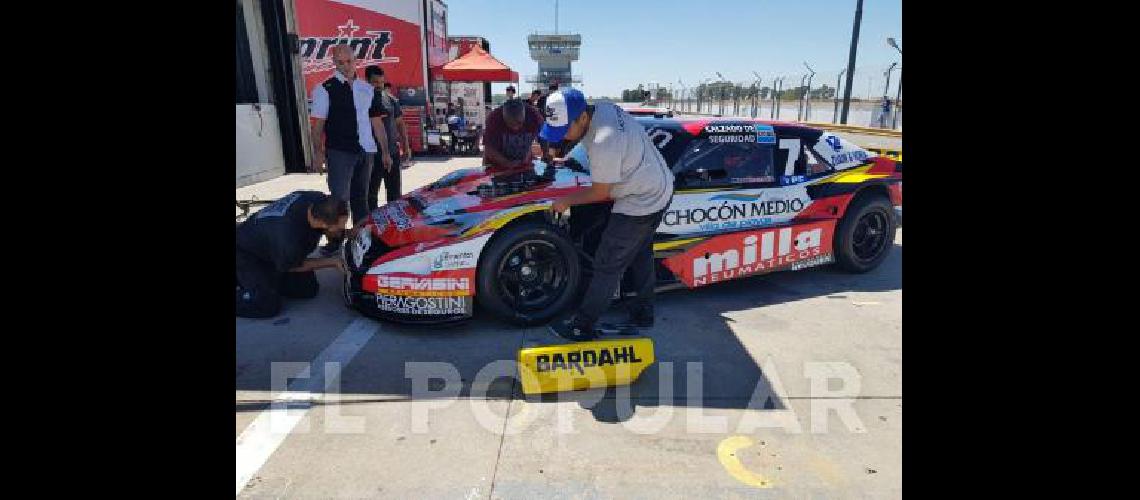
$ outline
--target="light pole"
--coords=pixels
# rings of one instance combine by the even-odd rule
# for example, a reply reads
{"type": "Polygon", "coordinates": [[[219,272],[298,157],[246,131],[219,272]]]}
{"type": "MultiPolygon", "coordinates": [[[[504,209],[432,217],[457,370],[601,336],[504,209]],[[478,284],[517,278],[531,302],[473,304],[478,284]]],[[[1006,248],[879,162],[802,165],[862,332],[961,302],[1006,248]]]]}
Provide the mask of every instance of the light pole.
{"type": "MultiPolygon", "coordinates": [[[[888,68],[885,73],[886,81],[884,89],[883,94],[884,99],[887,99],[888,94],[889,90],[889,81],[890,75],[894,67],[899,63],[893,62],[888,68]]],[[[885,122],[886,118],[885,114],[880,116],[880,128],[885,128],[885,122]]]]}
{"type": "MultiPolygon", "coordinates": [[[[900,65],[900,75],[897,90],[894,112],[892,120],[892,129],[896,129],[900,107],[902,83],[902,70],[900,65]]],[[[902,52],[896,41],[893,37],[888,37],[888,44],[899,52],[901,60],[902,52]]]]}
{"type": "Polygon", "coordinates": [[[751,117],[756,118],[758,111],[757,107],[758,103],[760,87],[762,80],[761,76],[756,72],[752,70],[752,74],[757,78],[754,82],[752,96],[752,104],[751,117]]]}
{"type": "MultiPolygon", "coordinates": [[[[802,121],[804,100],[802,94],[801,97],[798,101],[797,116],[797,121],[802,121]]],[[[807,74],[801,77],[801,84],[799,88],[802,89],[807,78],[807,74]]]]}
{"type": "MultiPolygon", "coordinates": [[[[702,105],[702,100],[707,92],[708,88],[707,85],[712,79],[711,77],[707,77],[706,79],[701,82],[701,84],[698,96],[698,112],[703,112],[702,105]]],[[[710,114],[711,112],[711,103],[710,105],[710,114]]]]}
{"type": "Polygon", "coordinates": [[[770,93],[771,93],[770,100],[772,101],[772,105],[770,109],[770,119],[774,119],[775,115],[775,105],[776,87],[778,83],[779,79],[774,77],[771,84],[770,93]]]}
{"type": "Polygon", "coordinates": [[[685,85],[678,76],[677,83],[681,83],[681,94],[685,107],[686,113],[693,109],[690,103],[693,97],[689,91],[689,87],[685,87],[685,85]]]}
{"type": "Polygon", "coordinates": [[[778,86],[782,78],[783,77],[777,77],[773,79],[771,89],[771,95],[770,99],[772,102],[772,106],[770,110],[770,119],[775,119],[775,113],[777,108],[776,103],[776,98],[778,90],[778,86]]]}
{"type": "Polygon", "coordinates": [[[808,77],[807,82],[807,87],[805,96],[806,100],[804,106],[804,121],[810,121],[810,96],[812,81],[816,73],[805,61],[804,64],[811,73],[808,77]]]}
{"type": "MultiPolygon", "coordinates": [[[[685,87],[680,77],[678,80],[677,84],[680,86],[681,90],[680,89],[682,100],[682,106],[685,106],[687,103],[686,98],[685,87]]],[[[686,109],[687,111],[687,106],[686,109]]]]}
{"type": "Polygon", "coordinates": [[[840,71],[837,77],[837,86],[835,90],[835,95],[834,102],[835,102],[833,114],[833,123],[836,123],[838,116],[839,94],[840,83],[842,76],[846,71],[846,69],[840,71]]]}
{"type": "Polygon", "coordinates": [[[852,41],[850,47],[847,74],[846,88],[844,92],[844,103],[840,123],[845,125],[847,122],[850,100],[851,89],[853,78],[861,20],[863,0],[857,0],[857,4],[853,26],[852,41]]]}
{"type": "Polygon", "coordinates": [[[733,116],[739,116],[739,112],[740,100],[741,95],[744,90],[742,86],[734,82],[733,85],[732,98],[733,96],[733,116]]]}
{"type": "Polygon", "coordinates": [[[724,105],[724,101],[725,79],[720,72],[715,72],[719,79],[718,85],[720,90],[719,94],[718,103],[718,115],[723,117],[724,105]]]}
{"type": "Polygon", "coordinates": [[[774,95],[775,108],[774,111],[775,115],[775,119],[779,119],[781,105],[782,103],[782,85],[786,77],[782,76],[778,79],[776,92],[774,95]]]}

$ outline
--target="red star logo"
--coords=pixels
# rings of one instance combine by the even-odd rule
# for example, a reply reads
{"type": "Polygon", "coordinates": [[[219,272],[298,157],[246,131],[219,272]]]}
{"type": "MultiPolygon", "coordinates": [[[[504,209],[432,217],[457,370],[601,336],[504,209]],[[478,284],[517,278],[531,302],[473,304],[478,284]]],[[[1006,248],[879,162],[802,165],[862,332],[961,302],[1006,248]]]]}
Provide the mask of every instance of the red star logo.
{"type": "Polygon", "coordinates": [[[354,33],[360,29],[360,27],[355,25],[354,24],[352,19],[348,19],[347,24],[338,26],[338,38],[354,38],[354,33]]]}

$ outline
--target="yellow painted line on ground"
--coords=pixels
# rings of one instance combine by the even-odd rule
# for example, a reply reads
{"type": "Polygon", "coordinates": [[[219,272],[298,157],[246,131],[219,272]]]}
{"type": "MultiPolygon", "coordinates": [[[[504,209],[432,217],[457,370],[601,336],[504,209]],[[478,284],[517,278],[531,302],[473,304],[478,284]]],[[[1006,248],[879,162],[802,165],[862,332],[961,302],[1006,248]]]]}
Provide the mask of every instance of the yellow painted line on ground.
{"type": "Polygon", "coordinates": [[[753,440],[746,436],[732,436],[721,441],[716,449],[719,462],[732,477],[747,485],[759,488],[772,488],[772,481],[759,474],[746,469],[739,459],[737,451],[754,446],[753,440]]]}

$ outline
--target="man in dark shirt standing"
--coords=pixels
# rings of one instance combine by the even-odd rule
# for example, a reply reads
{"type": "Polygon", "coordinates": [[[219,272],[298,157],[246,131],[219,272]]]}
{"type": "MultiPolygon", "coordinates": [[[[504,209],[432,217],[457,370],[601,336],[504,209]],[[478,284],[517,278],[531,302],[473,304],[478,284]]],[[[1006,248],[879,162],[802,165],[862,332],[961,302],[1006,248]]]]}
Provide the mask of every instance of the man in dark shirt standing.
{"type": "Polygon", "coordinates": [[[401,160],[410,153],[406,131],[406,127],[402,118],[403,114],[398,101],[384,90],[387,85],[383,69],[378,65],[370,65],[365,70],[365,79],[375,88],[374,107],[379,109],[385,135],[384,139],[377,138],[378,143],[382,140],[387,143],[387,150],[391,159],[390,164],[381,166],[378,162],[371,172],[367,200],[368,211],[375,210],[378,206],[378,191],[382,183],[386,188],[386,201],[392,202],[401,196],[401,160]],[[399,147],[401,141],[404,146],[404,155],[401,155],[399,147]]]}
{"type": "Polygon", "coordinates": [[[529,168],[533,159],[532,145],[543,123],[543,119],[536,109],[517,99],[510,99],[489,114],[483,139],[483,162],[488,172],[496,173],[521,168],[529,168]]]}
{"type": "Polygon", "coordinates": [[[390,82],[384,81],[383,86],[384,93],[396,109],[399,109],[399,114],[395,116],[394,121],[396,128],[396,132],[398,143],[402,148],[398,155],[404,164],[401,168],[406,168],[412,157],[412,150],[410,144],[406,123],[403,117],[403,113],[400,107],[399,101],[390,82]]]}
{"type": "Polygon", "coordinates": [[[306,258],[317,246],[322,235],[339,234],[344,230],[349,215],[348,204],[344,201],[316,191],[295,191],[259,211],[236,228],[236,312],[238,317],[263,318],[275,316],[281,309],[282,297],[297,298],[311,298],[316,295],[319,287],[314,271],[323,268],[336,268],[344,272],[340,257],[306,258]]]}

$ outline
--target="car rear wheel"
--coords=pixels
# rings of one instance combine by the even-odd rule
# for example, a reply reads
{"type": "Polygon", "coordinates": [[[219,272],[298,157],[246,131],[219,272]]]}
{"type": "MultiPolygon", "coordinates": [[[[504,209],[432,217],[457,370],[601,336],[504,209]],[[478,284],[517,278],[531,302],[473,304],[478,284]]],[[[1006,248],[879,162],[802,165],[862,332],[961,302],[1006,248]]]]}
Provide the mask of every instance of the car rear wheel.
{"type": "Polygon", "coordinates": [[[539,223],[524,223],[504,230],[492,239],[482,253],[478,267],[476,299],[480,306],[499,318],[520,325],[529,326],[547,323],[570,306],[581,279],[580,265],[575,248],[567,239],[549,226],[539,223]]]}
{"type": "Polygon", "coordinates": [[[882,196],[859,196],[852,203],[837,228],[835,242],[836,261],[841,268],[850,272],[859,273],[867,272],[877,267],[886,257],[893,243],[896,230],[896,223],[893,212],[893,208],[887,198],[882,196]]]}

